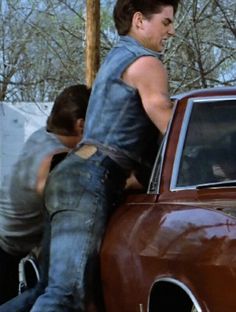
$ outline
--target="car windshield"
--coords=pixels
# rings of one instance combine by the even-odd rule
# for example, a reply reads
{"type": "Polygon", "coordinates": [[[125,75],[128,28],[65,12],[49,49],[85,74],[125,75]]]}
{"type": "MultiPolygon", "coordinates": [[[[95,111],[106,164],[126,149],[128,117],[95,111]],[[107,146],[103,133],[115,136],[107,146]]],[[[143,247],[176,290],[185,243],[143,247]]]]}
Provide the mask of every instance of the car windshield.
{"type": "Polygon", "coordinates": [[[230,181],[235,182],[236,178],[236,99],[228,99],[218,100],[196,100],[191,103],[187,120],[188,124],[185,127],[184,133],[181,134],[184,138],[180,148],[179,165],[176,183],[176,187],[191,186],[196,186],[209,184],[209,186],[216,186],[231,185],[228,183],[220,183],[224,181],[230,181]]]}

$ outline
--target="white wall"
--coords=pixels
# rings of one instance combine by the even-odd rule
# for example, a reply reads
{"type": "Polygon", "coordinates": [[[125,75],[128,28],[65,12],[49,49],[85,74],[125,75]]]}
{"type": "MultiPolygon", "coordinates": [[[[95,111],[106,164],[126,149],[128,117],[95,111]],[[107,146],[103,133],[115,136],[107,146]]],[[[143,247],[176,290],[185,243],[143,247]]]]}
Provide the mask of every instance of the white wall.
{"type": "Polygon", "coordinates": [[[32,103],[22,102],[13,104],[8,102],[0,102],[0,184],[1,196],[3,196],[4,189],[7,187],[11,173],[12,167],[15,162],[22,147],[29,135],[39,128],[45,125],[48,116],[52,107],[52,103],[32,103]]]}

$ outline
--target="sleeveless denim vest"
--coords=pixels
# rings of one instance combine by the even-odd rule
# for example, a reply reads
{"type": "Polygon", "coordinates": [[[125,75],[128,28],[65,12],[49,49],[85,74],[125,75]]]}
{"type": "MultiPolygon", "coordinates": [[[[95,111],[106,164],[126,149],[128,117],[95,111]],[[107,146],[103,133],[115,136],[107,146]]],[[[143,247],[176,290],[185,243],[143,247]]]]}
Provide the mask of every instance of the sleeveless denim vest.
{"type": "MultiPolygon", "coordinates": [[[[159,53],[150,50],[145,48],[138,42],[130,36],[121,36],[117,45],[110,51],[100,69],[95,80],[92,91],[87,112],[84,133],[84,137],[82,143],[98,145],[110,155],[112,159],[112,154],[120,156],[129,160],[131,169],[135,163],[143,162],[142,157],[148,149],[152,139],[157,133],[157,129],[151,121],[144,110],[140,97],[136,89],[124,83],[121,77],[126,68],[140,57],[145,56],[161,57],[159,53]]],[[[145,76],[149,73],[143,73],[145,76]]]]}
{"type": "Polygon", "coordinates": [[[11,182],[9,186],[9,195],[6,201],[0,200],[0,247],[4,249],[7,252],[13,254],[19,254],[29,252],[41,238],[44,214],[43,216],[44,209],[43,200],[37,193],[35,189],[38,170],[40,165],[45,158],[50,155],[65,149],[65,147],[54,134],[47,132],[45,128],[41,128],[32,134],[26,142],[16,163],[13,168],[11,182]]]}

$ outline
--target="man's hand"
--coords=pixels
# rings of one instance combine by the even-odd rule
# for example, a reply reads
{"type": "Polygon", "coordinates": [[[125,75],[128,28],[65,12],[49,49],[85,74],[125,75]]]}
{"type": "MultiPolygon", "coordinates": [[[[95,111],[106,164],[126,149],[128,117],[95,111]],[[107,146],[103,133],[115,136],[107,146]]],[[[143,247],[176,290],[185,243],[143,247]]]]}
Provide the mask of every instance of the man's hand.
{"type": "Polygon", "coordinates": [[[144,188],[140,182],[139,184],[139,182],[135,176],[133,175],[135,174],[131,174],[131,176],[126,180],[126,184],[125,189],[128,190],[143,190],[144,188]]]}

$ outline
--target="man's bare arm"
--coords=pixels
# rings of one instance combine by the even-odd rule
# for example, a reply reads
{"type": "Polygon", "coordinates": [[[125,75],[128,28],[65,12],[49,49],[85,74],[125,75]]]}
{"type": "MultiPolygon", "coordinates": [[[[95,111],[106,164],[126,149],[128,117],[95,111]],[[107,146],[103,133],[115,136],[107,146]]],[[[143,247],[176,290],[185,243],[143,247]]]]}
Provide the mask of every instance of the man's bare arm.
{"type": "Polygon", "coordinates": [[[140,58],[130,65],[123,75],[123,80],[128,84],[137,89],[139,93],[145,110],[148,116],[162,133],[165,133],[169,121],[172,115],[172,105],[169,97],[168,90],[168,78],[166,70],[161,61],[153,57],[149,56],[145,56],[140,58]]]}

